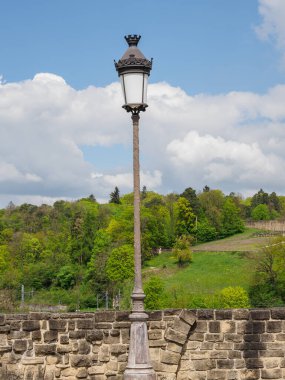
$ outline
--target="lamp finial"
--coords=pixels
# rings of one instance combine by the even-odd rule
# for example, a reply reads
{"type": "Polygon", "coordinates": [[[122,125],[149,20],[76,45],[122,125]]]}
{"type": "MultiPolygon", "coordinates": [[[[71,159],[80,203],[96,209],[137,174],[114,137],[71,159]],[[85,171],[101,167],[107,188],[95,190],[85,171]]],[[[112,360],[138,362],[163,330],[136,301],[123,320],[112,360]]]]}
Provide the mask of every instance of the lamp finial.
{"type": "Polygon", "coordinates": [[[137,46],[139,41],[141,37],[142,36],[138,35],[134,34],[136,35],[129,35],[125,36],[125,38],[130,48],[132,46],[137,46]]]}

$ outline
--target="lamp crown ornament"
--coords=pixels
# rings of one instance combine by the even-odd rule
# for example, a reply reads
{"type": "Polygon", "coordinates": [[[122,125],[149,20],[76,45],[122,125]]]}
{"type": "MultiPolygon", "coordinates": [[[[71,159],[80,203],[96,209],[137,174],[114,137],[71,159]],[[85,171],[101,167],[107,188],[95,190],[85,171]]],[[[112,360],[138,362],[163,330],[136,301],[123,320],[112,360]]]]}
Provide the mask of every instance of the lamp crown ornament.
{"type": "Polygon", "coordinates": [[[141,36],[139,35],[133,34],[135,35],[128,35],[124,37],[127,42],[130,48],[132,46],[137,46],[140,40],[141,36]]]}

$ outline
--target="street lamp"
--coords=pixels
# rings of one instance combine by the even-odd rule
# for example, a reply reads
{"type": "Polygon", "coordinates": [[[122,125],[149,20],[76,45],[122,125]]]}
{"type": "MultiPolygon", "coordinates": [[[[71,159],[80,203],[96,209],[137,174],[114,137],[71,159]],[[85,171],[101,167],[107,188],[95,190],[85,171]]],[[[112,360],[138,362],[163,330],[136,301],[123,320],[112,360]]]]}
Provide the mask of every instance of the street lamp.
{"type": "Polygon", "coordinates": [[[152,68],[152,61],[147,60],[137,47],[137,45],[141,37],[137,35],[129,35],[125,37],[129,47],[121,59],[114,64],[121,80],[122,89],[125,103],[123,106],[127,112],[132,112],[133,132],[133,170],[134,192],[134,244],[135,274],[134,287],[132,295],[132,312],[129,317],[131,321],[129,354],[128,357],[128,363],[124,375],[124,380],[156,380],[156,375],[150,362],[147,328],[146,322],[149,316],[144,312],[144,300],[145,296],[142,286],[141,255],[140,207],[140,194],[139,139],[139,113],[145,110],[147,106],[146,102],[148,77],[152,68]]]}

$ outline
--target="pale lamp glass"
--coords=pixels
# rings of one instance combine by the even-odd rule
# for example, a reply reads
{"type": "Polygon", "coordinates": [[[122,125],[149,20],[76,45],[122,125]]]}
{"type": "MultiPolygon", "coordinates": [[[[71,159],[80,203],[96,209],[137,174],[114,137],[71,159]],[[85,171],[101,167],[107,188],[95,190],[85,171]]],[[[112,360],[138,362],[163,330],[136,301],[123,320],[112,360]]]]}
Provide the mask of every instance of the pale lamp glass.
{"type": "Polygon", "coordinates": [[[146,104],[147,98],[146,100],[147,90],[147,83],[148,75],[143,73],[139,73],[133,72],[135,73],[126,73],[121,75],[121,82],[124,98],[125,104],[132,108],[135,108],[142,104],[146,104]]]}

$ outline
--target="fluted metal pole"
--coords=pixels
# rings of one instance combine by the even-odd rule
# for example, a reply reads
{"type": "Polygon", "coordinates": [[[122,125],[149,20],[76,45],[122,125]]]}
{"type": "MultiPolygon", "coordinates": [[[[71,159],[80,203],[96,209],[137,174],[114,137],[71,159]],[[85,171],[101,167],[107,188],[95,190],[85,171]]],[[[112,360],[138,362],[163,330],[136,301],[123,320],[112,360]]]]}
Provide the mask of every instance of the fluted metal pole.
{"type": "Polygon", "coordinates": [[[130,335],[130,342],[128,359],[128,363],[124,375],[124,380],[156,380],[156,375],[150,362],[148,339],[147,326],[146,322],[149,316],[144,311],[144,301],[145,295],[142,288],[141,254],[141,241],[140,218],[140,176],[139,153],[139,114],[137,113],[132,115],[133,127],[133,167],[134,189],[134,247],[135,269],[135,276],[134,287],[132,295],[132,312],[130,315],[131,324],[130,335]]]}

